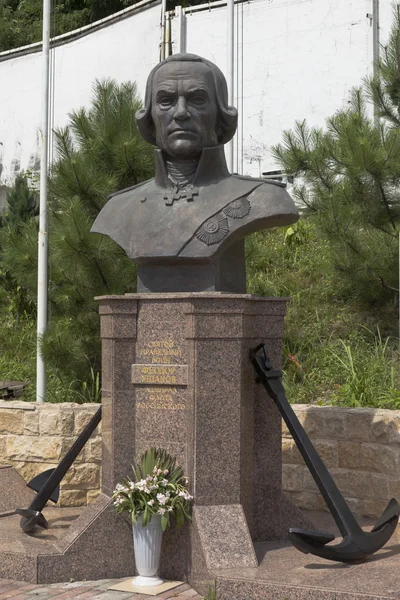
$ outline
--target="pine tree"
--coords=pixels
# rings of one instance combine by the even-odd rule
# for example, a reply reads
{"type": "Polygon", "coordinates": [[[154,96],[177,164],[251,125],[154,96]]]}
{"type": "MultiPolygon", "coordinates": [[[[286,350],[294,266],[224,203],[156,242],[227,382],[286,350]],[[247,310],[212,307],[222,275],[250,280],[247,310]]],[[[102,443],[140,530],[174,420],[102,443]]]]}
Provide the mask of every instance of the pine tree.
{"type": "Polygon", "coordinates": [[[12,271],[3,261],[4,254],[2,250],[2,241],[10,237],[14,238],[18,246],[20,245],[20,232],[24,225],[28,223],[32,225],[34,230],[36,230],[36,222],[35,218],[38,214],[38,206],[35,192],[29,187],[27,178],[24,173],[20,173],[16,178],[13,186],[6,196],[7,204],[6,214],[0,217],[0,285],[3,290],[8,301],[8,309],[15,320],[24,315],[32,315],[35,309],[29,298],[26,286],[22,283],[21,285],[15,278],[12,271]]]}
{"type": "Polygon", "coordinates": [[[376,69],[376,76],[365,81],[362,88],[354,90],[349,108],[338,112],[327,121],[325,129],[308,127],[305,121],[296,123],[295,130],[284,132],[284,142],[273,149],[275,157],[287,172],[293,173],[299,182],[294,189],[295,197],[305,206],[305,214],[314,214],[322,234],[329,242],[331,260],[348,292],[371,304],[391,299],[398,300],[399,287],[398,274],[398,252],[400,220],[400,9],[397,5],[390,40],[376,69]],[[374,109],[380,118],[375,122],[373,116],[374,109]]]}
{"type": "MultiPolygon", "coordinates": [[[[42,351],[46,361],[64,382],[71,382],[74,388],[88,390],[93,379],[100,370],[100,344],[98,306],[93,297],[105,294],[120,294],[136,291],[136,271],[134,265],[121,248],[107,237],[89,233],[96,216],[106,202],[109,194],[149,178],[154,170],[152,149],[138,134],[135,122],[135,112],[141,107],[135,85],[131,83],[118,84],[113,80],[95,83],[92,107],[72,112],[67,128],[55,132],[58,158],[52,169],[49,185],[49,249],[50,303],[49,326],[42,344],[42,351]]],[[[32,302],[36,302],[37,278],[37,229],[29,222],[18,237],[11,231],[4,245],[5,260],[19,281],[24,281],[29,290],[32,302]]]]}
{"type": "Polygon", "coordinates": [[[23,224],[39,214],[37,201],[35,192],[29,187],[27,178],[24,173],[20,173],[16,177],[13,188],[8,193],[6,197],[7,203],[7,213],[4,222],[17,229],[23,224]]]}

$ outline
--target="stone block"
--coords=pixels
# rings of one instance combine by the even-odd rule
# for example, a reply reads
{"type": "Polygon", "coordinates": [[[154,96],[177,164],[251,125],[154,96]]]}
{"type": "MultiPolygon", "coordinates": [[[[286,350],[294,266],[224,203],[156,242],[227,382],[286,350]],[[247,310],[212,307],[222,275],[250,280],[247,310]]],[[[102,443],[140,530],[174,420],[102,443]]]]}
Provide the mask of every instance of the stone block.
{"type": "Polygon", "coordinates": [[[300,464],[304,465],[303,459],[293,439],[291,438],[282,438],[282,460],[284,464],[300,464]]]}
{"type": "Polygon", "coordinates": [[[397,433],[395,418],[392,411],[380,410],[376,410],[371,422],[370,440],[375,443],[389,444],[390,440],[394,433],[397,433]]]}
{"type": "Polygon", "coordinates": [[[304,467],[301,465],[291,465],[283,464],[282,467],[282,487],[284,491],[303,491],[303,475],[304,467]]]}
{"type": "Polygon", "coordinates": [[[324,434],[327,439],[347,439],[346,420],[345,416],[341,409],[327,408],[325,411],[325,427],[324,434]]]}
{"type": "Polygon", "coordinates": [[[0,409],[0,434],[15,434],[20,435],[23,433],[24,425],[24,412],[21,410],[14,410],[0,409]]]}
{"type": "Polygon", "coordinates": [[[304,420],[302,424],[308,435],[313,438],[317,437],[320,438],[324,436],[325,426],[325,421],[324,410],[317,407],[313,407],[306,411],[303,418],[304,420]]]}
{"type": "Polygon", "coordinates": [[[84,463],[75,465],[72,466],[67,473],[62,483],[63,489],[92,489],[100,485],[100,465],[84,463]]]}
{"type": "Polygon", "coordinates": [[[79,435],[90,421],[99,407],[98,405],[91,405],[90,407],[82,406],[75,410],[75,434],[79,435]]]}
{"type": "Polygon", "coordinates": [[[359,515],[363,515],[363,500],[356,498],[346,497],[345,495],[345,499],[351,510],[354,514],[359,515]]]}
{"type": "Polygon", "coordinates": [[[39,427],[40,435],[56,435],[60,433],[59,428],[60,414],[60,410],[46,410],[47,408],[39,411],[39,427]]]}
{"type": "Polygon", "coordinates": [[[303,479],[303,487],[304,491],[316,493],[318,492],[319,494],[319,490],[310,472],[307,467],[304,468],[303,479]]]}
{"type": "Polygon", "coordinates": [[[89,462],[101,462],[102,456],[102,440],[100,436],[93,439],[89,439],[85,448],[86,456],[86,460],[89,462]]]}
{"type": "Polygon", "coordinates": [[[91,490],[88,490],[87,493],[87,504],[94,502],[99,495],[100,493],[100,489],[95,489],[91,490]]]}
{"type": "Polygon", "coordinates": [[[61,453],[61,443],[60,438],[54,437],[17,436],[13,435],[7,437],[6,446],[7,455],[11,460],[24,461],[59,461],[61,453]]]}
{"type": "Polygon", "coordinates": [[[320,457],[325,464],[327,468],[334,467],[338,467],[338,445],[337,441],[323,440],[315,440],[314,444],[317,451],[320,457]]]}
{"type": "MultiPolygon", "coordinates": [[[[68,436],[59,438],[60,439],[61,449],[61,458],[63,458],[68,451],[76,440],[76,436],[70,437],[68,436]]],[[[76,458],[74,462],[76,463],[80,463],[85,462],[85,452],[86,448],[84,447],[81,451],[76,458]]]]}
{"type": "Polygon", "coordinates": [[[6,443],[7,436],[5,435],[0,435],[0,463],[6,461],[7,458],[6,443]]]}
{"type": "Polygon", "coordinates": [[[338,466],[341,468],[350,469],[354,469],[359,468],[360,462],[360,458],[361,442],[352,442],[338,441],[338,466]]]}
{"type": "Polygon", "coordinates": [[[66,409],[65,410],[63,406],[60,411],[59,428],[61,435],[66,436],[73,436],[75,429],[75,412],[71,409],[66,409]]]}
{"type": "Polygon", "coordinates": [[[24,432],[23,430],[24,435],[39,435],[39,410],[33,411],[28,411],[24,413],[24,432]]]}
{"type": "Polygon", "coordinates": [[[389,484],[387,479],[384,475],[380,475],[373,473],[341,469],[332,469],[331,474],[335,481],[337,486],[344,496],[354,498],[364,499],[371,498],[376,499],[387,498],[389,493],[389,484]]]}
{"type": "Polygon", "coordinates": [[[396,478],[397,479],[388,479],[389,491],[388,500],[393,497],[400,501],[400,479],[396,478]]]}
{"type": "Polygon", "coordinates": [[[367,443],[370,439],[371,433],[371,426],[374,414],[374,409],[349,409],[346,413],[347,439],[352,441],[359,440],[367,443]]]}
{"type": "Polygon", "coordinates": [[[360,462],[360,468],[369,471],[374,471],[382,473],[394,474],[398,474],[400,449],[378,444],[361,443],[360,462]]]}
{"type": "Polygon", "coordinates": [[[64,507],[69,506],[74,507],[81,506],[85,506],[87,503],[87,496],[86,490],[78,489],[80,490],[70,490],[62,489],[60,492],[59,505],[64,507]]]}
{"type": "Polygon", "coordinates": [[[57,463],[33,462],[13,462],[13,465],[21,476],[22,476],[27,483],[35,477],[41,473],[49,469],[56,468],[57,463]]]}
{"type": "Polygon", "coordinates": [[[291,492],[289,496],[290,499],[297,507],[308,510],[320,510],[319,494],[316,493],[303,491],[304,492],[291,492]]]}
{"type": "Polygon", "coordinates": [[[360,501],[361,506],[360,513],[367,517],[378,518],[382,513],[386,507],[388,500],[364,499],[360,501]]]}
{"type": "Polygon", "coordinates": [[[400,444],[400,411],[391,411],[392,415],[392,425],[389,430],[388,436],[389,440],[388,440],[391,445],[394,444],[400,444]]]}

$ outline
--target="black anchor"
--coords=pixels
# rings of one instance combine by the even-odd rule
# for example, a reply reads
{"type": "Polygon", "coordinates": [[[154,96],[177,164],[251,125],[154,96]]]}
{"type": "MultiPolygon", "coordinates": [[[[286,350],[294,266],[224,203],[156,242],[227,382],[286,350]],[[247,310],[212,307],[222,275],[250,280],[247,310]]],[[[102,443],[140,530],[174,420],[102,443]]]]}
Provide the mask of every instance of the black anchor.
{"type": "Polygon", "coordinates": [[[37,476],[28,483],[28,487],[38,492],[36,496],[27,509],[16,509],[15,513],[21,515],[20,527],[25,533],[31,533],[37,526],[48,529],[49,525],[42,512],[49,500],[57,502],[59,494],[59,489],[60,483],[84,446],[101,420],[101,408],[100,406],[94,415],[73,444],[59,464],[55,469],[50,469],[37,476]]]}
{"type": "Polygon", "coordinates": [[[270,397],[274,400],[281,414],[335,521],[343,537],[342,541],[336,545],[327,545],[336,538],[333,534],[293,528],[289,528],[289,539],[296,548],[305,554],[310,553],[330,560],[344,562],[360,562],[377,551],[385,545],[393,534],[397,526],[400,510],[398,502],[392,497],[386,508],[370,532],[364,532],[358,523],[321,459],[285,396],[285,391],[281,382],[282,372],[273,369],[269,359],[266,345],[260,343],[251,353],[252,363],[257,373],[257,381],[261,381],[270,397]]]}

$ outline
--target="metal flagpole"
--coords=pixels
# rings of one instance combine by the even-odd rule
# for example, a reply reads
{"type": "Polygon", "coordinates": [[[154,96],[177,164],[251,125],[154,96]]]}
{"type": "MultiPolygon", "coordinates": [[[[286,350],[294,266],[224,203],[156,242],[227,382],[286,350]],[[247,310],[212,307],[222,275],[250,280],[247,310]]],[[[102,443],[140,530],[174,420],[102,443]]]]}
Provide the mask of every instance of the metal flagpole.
{"type": "Polygon", "coordinates": [[[44,402],[46,397],[46,375],[45,364],[40,352],[39,340],[46,330],[47,326],[48,291],[48,245],[47,222],[47,188],[48,166],[48,140],[49,118],[49,66],[50,44],[50,0],[43,0],[43,35],[42,58],[42,107],[41,130],[41,154],[40,187],[39,222],[38,255],[38,286],[37,309],[37,365],[36,398],[37,402],[44,402]]]}
{"type": "MultiPolygon", "coordinates": [[[[234,0],[227,0],[227,74],[228,96],[228,101],[230,105],[234,105],[234,0]]],[[[226,152],[228,169],[233,173],[233,139],[226,146],[226,152]]]]}

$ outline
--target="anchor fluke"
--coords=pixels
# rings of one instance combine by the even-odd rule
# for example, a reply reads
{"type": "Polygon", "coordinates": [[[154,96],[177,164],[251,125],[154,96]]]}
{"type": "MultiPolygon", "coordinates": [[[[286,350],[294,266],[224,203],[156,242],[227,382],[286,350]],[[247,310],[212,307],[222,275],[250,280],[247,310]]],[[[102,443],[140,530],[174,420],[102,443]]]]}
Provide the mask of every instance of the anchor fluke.
{"type": "Polygon", "coordinates": [[[16,509],[14,513],[21,515],[20,527],[25,533],[29,533],[33,531],[36,526],[46,529],[50,528],[49,527],[48,523],[44,516],[40,511],[28,509],[16,509]]]}

